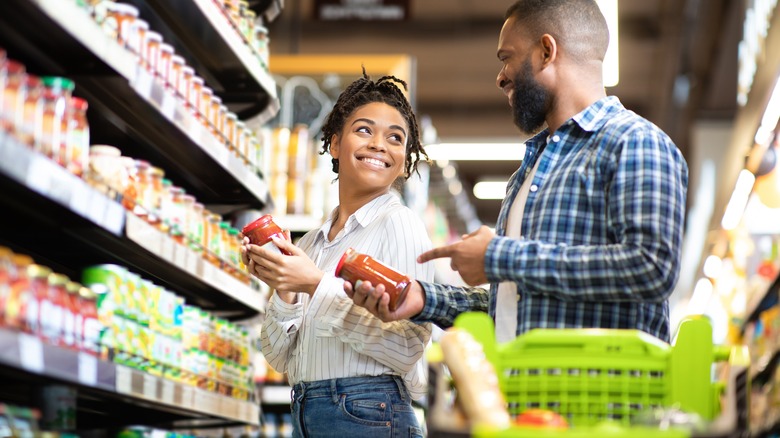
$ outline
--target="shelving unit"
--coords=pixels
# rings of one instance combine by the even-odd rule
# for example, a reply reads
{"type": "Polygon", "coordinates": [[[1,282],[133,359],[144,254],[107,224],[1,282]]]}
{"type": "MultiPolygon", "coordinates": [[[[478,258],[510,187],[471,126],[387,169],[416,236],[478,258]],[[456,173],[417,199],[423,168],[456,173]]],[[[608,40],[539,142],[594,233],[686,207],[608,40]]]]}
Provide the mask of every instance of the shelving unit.
{"type": "MultiPolygon", "coordinates": [[[[87,99],[91,143],[115,145],[127,156],[148,161],[164,170],[166,177],[208,206],[214,204],[224,214],[248,208],[261,209],[271,203],[267,183],[259,170],[231,153],[161,82],[139,66],[135,55],[110,38],[76,1],[48,0],[9,0],[0,2],[0,46],[35,75],[65,76],[75,81],[75,95],[87,99]]],[[[179,295],[190,303],[226,319],[243,320],[262,314],[265,306],[261,284],[247,284],[205,261],[199,254],[126,210],[113,195],[100,192],[75,175],[7,135],[0,133],[0,226],[0,243],[78,281],[84,267],[104,263],[116,263],[179,295]]],[[[242,401],[46,343],[34,336],[0,328],[0,400],[34,407],[37,389],[53,384],[70,386],[78,391],[78,429],[112,431],[125,425],[140,424],[171,429],[233,425],[260,425],[260,407],[257,401],[242,401]]],[[[241,119],[254,118],[262,124],[274,117],[279,109],[276,86],[267,68],[213,0],[122,0],[136,6],[154,31],[158,31],[241,119]]],[[[270,1],[268,14],[278,15],[283,2],[270,1]]]]}

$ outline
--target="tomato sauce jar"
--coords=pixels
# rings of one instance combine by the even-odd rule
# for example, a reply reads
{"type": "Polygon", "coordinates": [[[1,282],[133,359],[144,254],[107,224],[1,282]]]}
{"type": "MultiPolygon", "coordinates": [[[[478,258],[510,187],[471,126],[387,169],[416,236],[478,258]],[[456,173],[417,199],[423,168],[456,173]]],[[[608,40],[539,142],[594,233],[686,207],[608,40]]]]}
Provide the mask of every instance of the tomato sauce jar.
{"type": "Polygon", "coordinates": [[[344,253],[338,263],[335,271],[335,275],[348,281],[355,285],[358,280],[365,281],[369,281],[375,287],[380,284],[384,285],[386,291],[390,296],[389,308],[391,311],[396,310],[405,298],[412,280],[407,276],[373,258],[368,255],[356,252],[353,248],[349,248],[344,253]]]}
{"type": "Polygon", "coordinates": [[[271,215],[264,215],[245,226],[242,230],[242,234],[249,238],[251,244],[257,245],[273,251],[277,251],[286,255],[293,255],[287,251],[279,249],[272,241],[273,236],[286,240],[286,236],[278,225],[274,223],[271,215]]]}

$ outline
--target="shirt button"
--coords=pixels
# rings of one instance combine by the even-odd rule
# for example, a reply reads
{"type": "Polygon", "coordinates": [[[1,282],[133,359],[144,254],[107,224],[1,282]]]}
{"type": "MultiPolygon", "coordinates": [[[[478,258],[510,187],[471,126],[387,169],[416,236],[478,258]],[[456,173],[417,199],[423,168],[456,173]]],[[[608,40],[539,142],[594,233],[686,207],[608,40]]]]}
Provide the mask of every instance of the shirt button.
{"type": "Polygon", "coordinates": [[[529,190],[532,192],[536,192],[538,190],[538,186],[535,184],[534,184],[530,186],[529,190]]]}
{"type": "Polygon", "coordinates": [[[552,138],[553,143],[554,142],[556,142],[560,141],[560,137],[558,135],[554,135],[552,138]]]}

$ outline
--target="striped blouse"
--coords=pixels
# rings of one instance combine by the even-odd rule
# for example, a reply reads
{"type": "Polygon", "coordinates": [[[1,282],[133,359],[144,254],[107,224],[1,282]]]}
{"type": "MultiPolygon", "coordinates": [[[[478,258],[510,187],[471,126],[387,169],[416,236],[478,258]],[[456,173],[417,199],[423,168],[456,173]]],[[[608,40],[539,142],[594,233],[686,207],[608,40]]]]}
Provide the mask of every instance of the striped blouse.
{"type": "Polygon", "coordinates": [[[401,376],[413,397],[418,398],[424,394],[427,382],[424,366],[420,360],[431,337],[431,325],[404,321],[384,323],[360,307],[356,306],[343,290],[343,280],[334,275],[336,264],[350,246],[360,253],[366,254],[414,278],[429,281],[433,280],[433,263],[418,264],[415,257],[432,247],[422,221],[392,193],[378,197],[362,207],[349,217],[344,228],[331,242],[327,236],[332,224],[334,211],[322,227],[303,236],[298,244],[325,274],[313,295],[299,294],[295,304],[288,304],[273,293],[262,327],[261,346],[263,354],[274,369],[287,373],[291,384],[344,377],[394,375],[401,376]]]}

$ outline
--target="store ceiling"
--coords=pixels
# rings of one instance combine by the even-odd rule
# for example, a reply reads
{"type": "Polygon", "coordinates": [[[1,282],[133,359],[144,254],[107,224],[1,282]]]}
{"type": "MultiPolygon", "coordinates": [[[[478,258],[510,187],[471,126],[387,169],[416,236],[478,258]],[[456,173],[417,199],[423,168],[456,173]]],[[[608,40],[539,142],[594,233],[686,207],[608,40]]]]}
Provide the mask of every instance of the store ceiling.
{"type": "MultiPolygon", "coordinates": [[[[313,0],[286,0],[283,12],[269,27],[271,54],[411,54],[416,60],[414,98],[418,114],[429,116],[442,141],[514,139],[520,144],[524,139],[513,125],[506,99],[494,82],[500,66],[495,54],[498,35],[509,0],[410,0],[409,20],[397,22],[325,22],[314,19],[313,0]]],[[[619,96],[625,106],[646,117],[664,129],[684,152],[692,170],[695,159],[688,151],[691,124],[698,120],[731,120],[736,110],[737,45],[741,35],[742,2],[734,0],[623,0],[619,2],[620,83],[606,92],[619,96]]],[[[494,225],[501,201],[476,200],[471,194],[472,184],[485,177],[508,177],[518,167],[519,162],[456,162],[458,174],[481,222],[494,225]]],[[[450,205],[450,213],[455,217],[456,206],[450,205]]]]}

